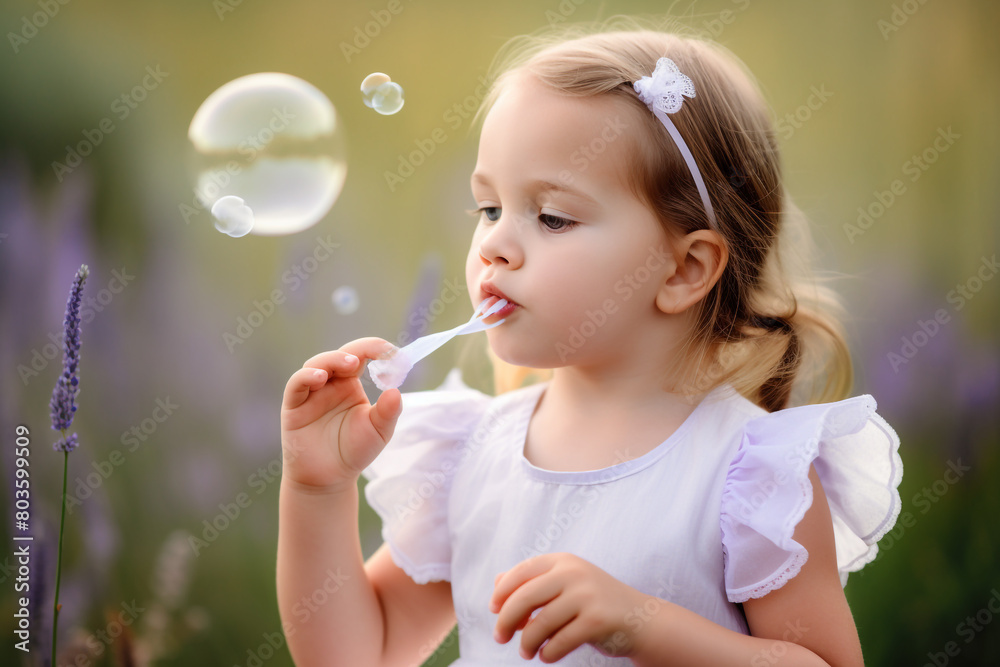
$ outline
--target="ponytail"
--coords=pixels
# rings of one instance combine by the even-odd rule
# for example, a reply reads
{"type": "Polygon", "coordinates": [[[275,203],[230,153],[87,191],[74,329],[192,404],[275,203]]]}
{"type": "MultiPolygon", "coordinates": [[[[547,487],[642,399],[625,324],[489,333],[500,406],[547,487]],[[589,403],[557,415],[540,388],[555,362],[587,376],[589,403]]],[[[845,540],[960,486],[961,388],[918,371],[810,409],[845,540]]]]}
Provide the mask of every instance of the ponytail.
{"type": "Polygon", "coordinates": [[[773,373],[761,386],[759,390],[759,404],[770,412],[782,409],[787,406],[791,393],[791,385],[800,362],[800,346],[798,336],[793,325],[785,318],[763,317],[756,316],[750,319],[752,326],[787,337],[786,349],[773,373]]]}

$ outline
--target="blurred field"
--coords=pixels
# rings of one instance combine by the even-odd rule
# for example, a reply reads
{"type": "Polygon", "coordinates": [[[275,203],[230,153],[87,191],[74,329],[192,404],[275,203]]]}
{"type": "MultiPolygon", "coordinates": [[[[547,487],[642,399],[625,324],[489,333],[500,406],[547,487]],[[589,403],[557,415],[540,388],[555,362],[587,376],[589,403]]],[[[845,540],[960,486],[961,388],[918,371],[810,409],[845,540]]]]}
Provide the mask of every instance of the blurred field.
{"type": "MultiPolygon", "coordinates": [[[[490,3],[403,0],[398,14],[371,28],[388,3],[255,2],[235,0],[132,3],[98,0],[53,5],[42,21],[43,2],[9,2],[0,7],[5,43],[0,49],[0,445],[5,481],[2,524],[11,535],[14,428],[30,428],[37,581],[45,614],[33,627],[41,646],[26,659],[7,638],[0,645],[0,663],[29,665],[48,652],[62,460],[52,451],[47,402],[62,365],[50,338],[60,331],[69,283],[81,263],[90,265],[91,317],[83,323],[80,408],[73,425],[82,445],[70,457],[69,486],[81,501],[67,521],[59,646],[90,646],[92,665],[117,665],[100,634],[128,624],[126,634],[156,665],[290,665],[280,634],[274,580],[279,475],[278,410],[286,378],[310,356],[364,335],[396,340],[419,325],[438,331],[466,321],[472,310],[464,285],[464,259],[473,229],[468,182],[478,141],[461,109],[472,102],[495,52],[508,38],[565,18],[575,21],[664,10],[665,3],[592,0],[490,3]],[[326,219],[293,236],[229,238],[215,231],[204,211],[185,222],[182,206],[193,201],[187,126],[201,100],[226,81],[257,71],[288,72],[312,82],[331,98],[346,129],[348,172],[344,191],[326,219]],[[395,116],[380,116],[360,103],[359,82],[374,70],[387,72],[406,89],[406,106],[395,116]],[[244,341],[228,347],[224,339],[277,288],[287,297],[244,341]],[[70,174],[51,167],[107,117],[114,126],[70,174]],[[143,80],[149,66],[165,73],[160,83],[123,118],[114,102],[143,80]],[[436,132],[444,138],[391,190],[385,179],[436,132]],[[338,253],[295,282],[287,277],[322,243],[340,243],[338,253]],[[351,315],[336,314],[329,298],[340,285],[356,288],[361,306],[351,315]],[[440,316],[425,313],[449,300],[440,316]]],[[[1000,279],[995,279],[1000,210],[997,111],[1000,101],[1000,9],[988,0],[817,3],[737,0],[674,6],[674,11],[736,52],[757,76],[778,119],[788,189],[813,222],[823,269],[847,276],[836,283],[848,302],[857,394],[871,393],[903,442],[903,515],[876,560],[846,586],[869,665],[995,664],[1000,652],[1000,619],[988,606],[1000,600],[1000,511],[997,409],[1000,404],[1000,279]]],[[[432,389],[458,360],[458,345],[444,348],[413,371],[403,390],[432,389]]],[[[9,630],[15,603],[12,547],[0,555],[0,611],[9,630]]],[[[380,544],[378,516],[364,506],[360,522],[366,557],[380,544]]],[[[458,655],[454,635],[427,665],[446,666],[458,655]]]]}

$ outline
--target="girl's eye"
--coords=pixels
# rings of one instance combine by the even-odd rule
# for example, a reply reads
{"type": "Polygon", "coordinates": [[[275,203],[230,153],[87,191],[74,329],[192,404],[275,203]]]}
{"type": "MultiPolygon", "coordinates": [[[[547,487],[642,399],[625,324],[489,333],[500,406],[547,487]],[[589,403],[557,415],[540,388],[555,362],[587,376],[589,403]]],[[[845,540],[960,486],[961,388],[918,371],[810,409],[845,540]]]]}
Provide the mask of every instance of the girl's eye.
{"type": "Polygon", "coordinates": [[[549,228],[554,231],[558,231],[562,229],[568,229],[579,223],[575,221],[546,213],[541,213],[539,216],[539,220],[549,228]]]}
{"type": "Polygon", "coordinates": [[[477,212],[483,214],[490,221],[496,221],[500,218],[501,214],[501,207],[481,207],[477,212]]]}
{"type": "MultiPolygon", "coordinates": [[[[571,228],[579,223],[576,221],[547,213],[539,213],[539,220],[545,227],[552,231],[558,231],[571,228]]],[[[498,221],[501,216],[502,207],[488,206],[468,211],[471,215],[478,217],[485,216],[486,219],[492,222],[498,221]]]]}
{"type": "Polygon", "coordinates": [[[469,215],[475,218],[481,218],[485,215],[488,220],[495,222],[501,217],[501,207],[482,207],[477,209],[465,210],[469,215]]]}

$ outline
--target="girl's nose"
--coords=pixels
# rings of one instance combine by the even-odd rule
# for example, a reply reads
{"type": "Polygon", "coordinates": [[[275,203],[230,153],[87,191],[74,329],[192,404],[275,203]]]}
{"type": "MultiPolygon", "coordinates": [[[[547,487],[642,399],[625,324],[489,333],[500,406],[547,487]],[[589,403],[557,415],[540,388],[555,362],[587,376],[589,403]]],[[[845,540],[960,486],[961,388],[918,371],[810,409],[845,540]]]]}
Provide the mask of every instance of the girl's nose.
{"type": "Polygon", "coordinates": [[[524,249],[521,234],[522,221],[518,219],[516,214],[501,209],[501,216],[482,232],[479,242],[479,256],[485,265],[500,263],[510,265],[512,269],[520,265],[523,260],[524,249]]]}

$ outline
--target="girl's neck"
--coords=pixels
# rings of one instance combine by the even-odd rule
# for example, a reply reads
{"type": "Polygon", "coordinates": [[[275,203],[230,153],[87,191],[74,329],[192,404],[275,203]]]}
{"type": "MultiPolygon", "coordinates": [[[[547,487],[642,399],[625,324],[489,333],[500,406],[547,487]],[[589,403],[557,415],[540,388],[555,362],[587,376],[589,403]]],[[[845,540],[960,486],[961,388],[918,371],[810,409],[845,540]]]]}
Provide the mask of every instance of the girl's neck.
{"type": "Polygon", "coordinates": [[[524,444],[524,456],[531,464],[543,469],[560,471],[597,470],[644,455],[663,442],[683,424],[694,411],[703,395],[685,396],[664,391],[653,382],[646,386],[632,378],[620,378],[616,381],[597,383],[558,371],[544,391],[530,420],[524,444]]]}
{"type": "Polygon", "coordinates": [[[549,409],[576,424],[592,424],[597,425],[618,422],[623,419],[646,419],[657,417],[670,418],[689,414],[704,396],[704,392],[696,394],[686,394],[673,390],[674,381],[652,373],[640,374],[610,373],[596,374],[577,367],[563,367],[555,370],[546,390],[544,399],[548,404],[549,409]]]}

